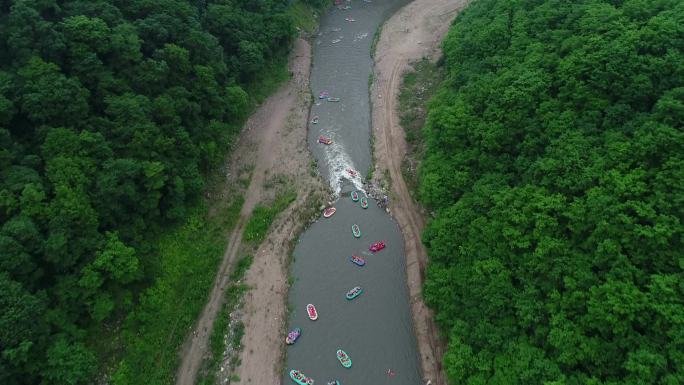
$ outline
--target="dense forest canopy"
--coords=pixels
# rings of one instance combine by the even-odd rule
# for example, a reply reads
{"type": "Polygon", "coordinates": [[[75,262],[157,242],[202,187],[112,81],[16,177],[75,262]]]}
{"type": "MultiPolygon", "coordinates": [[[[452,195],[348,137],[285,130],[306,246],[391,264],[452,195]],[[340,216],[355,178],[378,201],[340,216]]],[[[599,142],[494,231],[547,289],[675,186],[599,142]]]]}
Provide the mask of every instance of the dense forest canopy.
{"type": "Polygon", "coordinates": [[[127,312],[136,300],[136,290],[154,279],[154,271],[146,270],[147,237],[152,229],[183,217],[186,209],[203,189],[203,174],[221,161],[251,104],[246,88],[272,60],[285,54],[297,30],[287,12],[289,0],[1,0],[0,5],[0,383],[4,385],[45,383],[56,384],[91,383],[97,360],[83,339],[87,325],[104,322],[127,312]]]}
{"type": "Polygon", "coordinates": [[[424,131],[427,153],[420,171],[420,199],[435,214],[424,235],[430,258],[424,293],[450,343],[443,361],[451,384],[545,384],[549,385],[610,384],[684,384],[684,53],[684,2],[679,0],[476,0],[458,17],[443,45],[448,77],[433,102],[424,131]]]}

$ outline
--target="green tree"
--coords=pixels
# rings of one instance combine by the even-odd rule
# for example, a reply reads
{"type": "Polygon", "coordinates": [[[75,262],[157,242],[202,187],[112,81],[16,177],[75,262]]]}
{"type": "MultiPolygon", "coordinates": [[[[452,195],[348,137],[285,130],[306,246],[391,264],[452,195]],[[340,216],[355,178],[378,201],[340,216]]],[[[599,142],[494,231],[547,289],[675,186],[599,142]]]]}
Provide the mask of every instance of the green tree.
{"type": "Polygon", "coordinates": [[[54,343],[46,353],[47,359],[47,366],[45,370],[45,378],[55,384],[66,385],[77,385],[90,383],[90,379],[96,369],[96,362],[94,354],[87,349],[82,343],[71,343],[64,337],[58,337],[54,343]]]}
{"type": "Polygon", "coordinates": [[[0,354],[0,368],[5,369],[0,372],[0,377],[6,384],[18,384],[35,377],[35,370],[30,369],[42,366],[31,361],[40,356],[40,350],[49,331],[45,321],[46,304],[44,298],[32,295],[23,288],[21,284],[12,280],[5,272],[0,272],[0,309],[4,310],[0,314],[0,346],[2,354],[0,354]],[[23,372],[29,377],[18,375],[23,372]]]}
{"type": "MultiPolygon", "coordinates": [[[[289,3],[278,0],[228,2],[224,1],[144,0],[17,0],[0,2],[0,326],[6,334],[0,337],[0,383],[10,385],[48,383],[67,384],[91,383],[109,357],[95,357],[93,353],[106,354],[106,349],[91,346],[103,330],[115,334],[120,321],[141,301],[139,294],[158,278],[158,257],[153,243],[163,229],[185,219],[188,207],[197,203],[207,173],[220,165],[253,105],[252,80],[272,63],[281,63],[295,35],[294,21],[288,16],[289,3]]],[[[147,361],[129,369],[134,383],[142,376],[137,368],[152,367],[147,361]]],[[[131,347],[115,346],[116,351],[131,347]]]]}
{"type": "Polygon", "coordinates": [[[447,78],[433,101],[422,133],[426,148],[420,175],[419,197],[433,214],[423,235],[430,259],[424,291],[427,302],[436,310],[436,320],[450,340],[444,363],[451,383],[486,384],[675,384],[682,380],[681,324],[684,320],[682,242],[684,231],[684,158],[684,102],[684,48],[674,36],[683,36],[684,3],[676,1],[639,1],[482,0],[471,4],[456,20],[443,45],[447,78]]]}
{"type": "Polygon", "coordinates": [[[68,78],[59,73],[59,69],[56,65],[45,62],[39,58],[33,56],[25,66],[17,71],[23,83],[19,90],[21,95],[20,104],[22,112],[36,124],[79,125],[86,116],[88,109],[87,99],[90,93],[81,86],[77,80],[68,78]]]}

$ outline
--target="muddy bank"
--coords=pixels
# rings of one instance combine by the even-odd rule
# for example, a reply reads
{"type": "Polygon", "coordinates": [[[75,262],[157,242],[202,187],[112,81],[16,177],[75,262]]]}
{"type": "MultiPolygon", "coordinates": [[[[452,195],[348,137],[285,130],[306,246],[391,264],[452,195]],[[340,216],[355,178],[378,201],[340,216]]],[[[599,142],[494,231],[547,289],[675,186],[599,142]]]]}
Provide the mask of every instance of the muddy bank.
{"type": "MultiPolygon", "coordinates": [[[[302,39],[297,39],[289,59],[289,69],[293,78],[264,102],[249,119],[244,128],[229,164],[228,183],[240,183],[236,176],[252,173],[239,222],[229,237],[229,243],[208,302],[200,316],[181,353],[181,364],[177,374],[177,384],[194,385],[203,360],[208,354],[208,342],[214,320],[219,313],[232,264],[252,248],[242,245],[244,227],[255,205],[273,199],[278,190],[273,186],[281,184],[296,186],[297,200],[275,219],[268,237],[254,255],[252,266],[243,280],[250,288],[244,299],[242,320],[246,327],[239,359],[241,363],[235,373],[242,381],[257,384],[279,384],[283,345],[280,337],[286,313],[287,277],[286,265],[290,243],[305,224],[304,218],[311,203],[320,201],[327,196],[327,188],[316,175],[310,172],[311,157],[306,146],[306,125],[310,96],[308,84],[311,52],[309,43],[302,39]]],[[[228,379],[220,375],[222,384],[228,379]]]]}
{"type": "MultiPolygon", "coordinates": [[[[289,64],[293,79],[258,110],[251,127],[256,130],[268,125],[273,128],[266,134],[257,132],[244,138],[248,141],[255,141],[261,145],[267,144],[268,157],[256,162],[263,166],[262,199],[271,199],[276,192],[270,187],[275,179],[282,180],[297,191],[297,200],[276,218],[266,239],[260,246],[255,254],[252,266],[246,275],[244,283],[251,287],[245,298],[243,322],[245,326],[245,333],[242,341],[243,349],[239,357],[241,363],[235,372],[241,383],[262,384],[280,384],[284,349],[283,338],[287,313],[286,302],[289,283],[287,268],[291,244],[307,223],[313,212],[319,212],[319,205],[327,200],[329,193],[319,176],[312,172],[312,159],[307,147],[306,140],[308,114],[311,98],[309,87],[309,74],[311,58],[311,48],[308,41],[297,39],[289,64]],[[268,141],[267,136],[275,138],[273,142],[268,141]]],[[[245,157],[254,156],[247,144],[238,156],[245,157]]]]}
{"type": "Polygon", "coordinates": [[[432,311],[424,304],[422,297],[422,288],[427,260],[427,253],[421,242],[421,236],[425,223],[424,216],[418,204],[413,201],[402,175],[401,166],[407,147],[397,113],[397,98],[404,73],[409,69],[409,63],[424,57],[435,59],[440,55],[439,45],[456,15],[469,2],[464,0],[415,0],[393,15],[383,26],[376,46],[373,82],[371,87],[372,121],[376,165],[373,184],[391,186],[390,211],[400,227],[404,237],[404,246],[406,254],[406,269],[413,320],[420,358],[420,363],[425,383],[447,384],[441,365],[444,349],[444,344],[434,323],[432,311]],[[390,181],[384,180],[388,176],[390,181]]]}

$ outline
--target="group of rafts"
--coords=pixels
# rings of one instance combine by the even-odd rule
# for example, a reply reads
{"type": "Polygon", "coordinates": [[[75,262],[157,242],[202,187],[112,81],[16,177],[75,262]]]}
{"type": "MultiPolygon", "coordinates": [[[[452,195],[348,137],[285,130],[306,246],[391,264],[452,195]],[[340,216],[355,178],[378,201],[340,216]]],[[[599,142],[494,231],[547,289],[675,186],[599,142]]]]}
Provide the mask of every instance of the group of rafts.
{"type": "MultiPolygon", "coordinates": [[[[298,370],[292,369],[289,374],[292,380],[300,385],[313,385],[315,381],[298,370]]],[[[342,349],[337,349],[336,356],[341,365],[346,368],[351,368],[352,361],[348,354],[342,349]]],[[[301,328],[295,328],[290,331],[286,337],[286,343],[289,345],[293,344],[298,340],[302,333],[301,328]]],[[[360,204],[363,209],[368,209],[368,201],[366,197],[360,197],[358,191],[353,191],[349,194],[354,202],[360,201],[360,204]]],[[[352,300],[362,294],[363,290],[360,286],[356,286],[348,291],[345,296],[347,300],[352,300]]],[[[312,304],[307,304],[306,308],[307,314],[310,320],[314,321],[318,319],[318,313],[316,307],[312,304]]],[[[335,97],[331,97],[328,91],[321,91],[317,98],[331,102],[339,102],[341,98],[335,97]]],[[[385,242],[375,242],[368,247],[371,252],[377,252],[385,248],[385,242]]],[[[351,255],[350,261],[360,267],[365,265],[366,261],[362,258],[356,255],[351,255]]],[[[333,142],[331,138],[321,134],[318,139],[319,144],[331,145],[333,142]]],[[[357,224],[352,224],[351,228],[353,236],[356,238],[361,238],[361,230],[357,224]]],[[[329,219],[337,210],[333,207],[324,209],[323,216],[329,219]]],[[[359,174],[349,167],[346,171],[351,177],[355,177],[359,174]]],[[[311,124],[318,124],[320,120],[319,115],[314,115],[311,120],[311,124]]],[[[341,385],[338,380],[328,381],[328,385],[341,385]]],[[[347,17],[346,21],[356,21],[347,17]]]]}
{"type": "MultiPolygon", "coordinates": [[[[301,385],[313,385],[315,380],[303,374],[300,370],[290,370],[290,376],[293,381],[301,385]]],[[[349,369],[352,365],[352,361],[348,354],[342,349],[337,349],[336,356],[342,366],[349,369]]],[[[301,328],[295,328],[289,332],[286,338],[286,343],[289,345],[294,344],[302,334],[301,328]]],[[[368,209],[368,201],[366,197],[360,197],[358,191],[353,191],[349,194],[354,202],[360,201],[361,208],[368,209]]],[[[347,291],[346,296],[346,300],[352,300],[362,294],[363,290],[359,285],[347,291]]],[[[313,304],[307,304],[306,308],[307,314],[310,320],[314,321],[318,319],[318,314],[316,308],[313,304]]],[[[384,241],[372,243],[368,250],[374,253],[384,249],[386,245],[384,241]]],[[[366,262],[362,257],[355,255],[351,255],[350,261],[360,267],[364,266],[366,262]]],[[[353,236],[356,238],[361,238],[361,230],[357,224],[352,224],[351,228],[353,236]]],[[[323,215],[325,218],[329,218],[336,213],[336,207],[329,207],[324,210],[323,215]]],[[[338,380],[328,381],[328,385],[341,385],[338,380]]]]}

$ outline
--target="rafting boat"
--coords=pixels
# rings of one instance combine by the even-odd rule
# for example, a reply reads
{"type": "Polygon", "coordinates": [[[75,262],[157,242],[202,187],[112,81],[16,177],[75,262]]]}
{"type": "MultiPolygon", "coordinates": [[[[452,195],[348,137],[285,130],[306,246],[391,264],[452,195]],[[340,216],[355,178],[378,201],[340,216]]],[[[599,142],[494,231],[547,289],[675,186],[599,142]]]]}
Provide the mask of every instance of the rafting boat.
{"type": "Polygon", "coordinates": [[[290,345],[294,344],[301,334],[301,330],[300,328],[296,328],[291,331],[288,334],[286,338],[286,344],[290,345]]]}
{"type": "Polygon", "coordinates": [[[318,124],[319,120],[319,116],[314,116],[311,121],[314,124],[318,124]]]}
{"type": "Polygon", "coordinates": [[[321,91],[319,94],[319,99],[327,99],[329,96],[329,92],[325,91],[321,91]]]}
{"type": "Polygon", "coordinates": [[[330,381],[326,384],[329,385],[341,385],[339,381],[337,380],[331,380],[333,381],[330,381]]]}
{"type": "Polygon", "coordinates": [[[359,200],[359,196],[357,191],[352,191],[350,194],[352,200],[355,202],[359,200]]]}
{"type": "MultiPolygon", "coordinates": [[[[340,98],[338,97],[328,97],[327,100],[329,102],[339,102],[340,100],[340,98]]],[[[335,39],[338,41],[333,40],[334,43],[341,41],[339,40],[341,39],[335,39]]]]}
{"type": "Polygon", "coordinates": [[[353,254],[350,258],[350,260],[354,263],[359,266],[364,266],[366,262],[365,261],[364,259],[358,256],[354,255],[353,254]]]}
{"type": "Polygon", "coordinates": [[[346,293],[346,298],[349,300],[351,300],[359,296],[363,291],[364,290],[360,287],[358,286],[353,288],[346,293]]]}
{"type": "Polygon", "coordinates": [[[355,224],[353,224],[351,228],[352,228],[352,230],[354,237],[359,238],[361,237],[361,232],[359,226],[355,224]]]}
{"type": "Polygon", "coordinates": [[[366,197],[362,197],[360,202],[361,206],[363,209],[367,209],[368,207],[368,202],[366,197]]]}
{"type": "Polygon", "coordinates": [[[352,367],[352,362],[350,358],[347,353],[340,349],[338,349],[337,352],[337,359],[339,360],[343,367],[348,368],[352,367]]]}
{"type": "Polygon", "coordinates": [[[309,318],[313,321],[317,320],[318,316],[317,311],[314,305],[312,304],[307,304],[306,308],[307,312],[309,318]]]}
{"type": "Polygon", "coordinates": [[[334,207],[328,207],[330,208],[326,208],[323,213],[324,218],[328,218],[332,216],[336,211],[336,208],[334,207]]]}
{"type": "Polygon", "coordinates": [[[290,378],[296,383],[300,385],[312,385],[314,384],[314,380],[309,377],[308,377],[301,372],[302,371],[292,369],[290,372],[290,378]]]}
{"type": "Polygon", "coordinates": [[[358,175],[358,172],[353,169],[349,168],[348,168],[345,170],[350,176],[355,177],[358,175]]]}
{"type": "Polygon", "coordinates": [[[370,245],[369,250],[372,252],[376,252],[381,250],[385,248],[386,246],[385,242],[383,241],[379,242],[377,242],[370,245]]]}
{"type": "MultiPolygon", "coordinates": [[[[334,44],[338,43],[342,40],[340,39],[333,39],[331,42],[334,44]]],[[[329,103],[331,101],[339,101],[339,98],[328,98],[329,103]],[[336,100],[330,100],[332,99],[338,99],[336,100]]]]}
{"type": "Polygon", "coordinates": [[[344,19],[348,22],[355,22],[356,20],[352,18],[348,17],[347,17],[344,19]]]}
{"type": "Polygon", "coordinates": [[[331,138],[322,135],[318,137],[318,142],[322,144],[329,145],[333,143],[331,138]]]}

